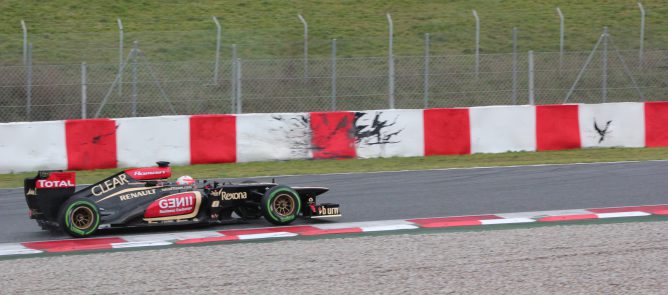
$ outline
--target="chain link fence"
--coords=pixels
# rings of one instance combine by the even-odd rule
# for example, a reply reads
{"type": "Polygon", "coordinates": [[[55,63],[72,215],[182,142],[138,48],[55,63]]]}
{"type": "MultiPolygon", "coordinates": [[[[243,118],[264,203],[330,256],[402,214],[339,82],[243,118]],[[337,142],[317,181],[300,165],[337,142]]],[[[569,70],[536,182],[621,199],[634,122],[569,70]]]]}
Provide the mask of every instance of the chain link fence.
{"type": "MultiPolygon", "coordinates": [[[[292,112],[377,109],[390,108],[461,107],[489,105],[583,103],[668,100],[668,50],[645,50],[641,57],[638,50],[620,50],[607,38],[595,50],[578,52],[535,52],[531,59],[528,52],[489,54],[473,55],[439,55],[430,52],[428,46],[423,54],[393,56],[394,72],[390,71],[388,56],[366,57],[350,57],[337,53],[335,42],[330,45],[331,55],[320,54],[317,58],[267,59],[243,59],[243,49],[232,55],[230,46],[225,47],[225,52],[219,61],[165,61],[160,54],[174,55],[149,46],[127,44],[124,63],[107,61],[119,56],[119,51],[100,50],[101,63],[52,65],[40,63],[40,51],[31,51],[26,65],[0,65],[0,122],[54,120],[80,118],[150,116],[180,114],[292,112]]],[[[193,49],[199,56],[205,53],[193,49]]],[[[207,54],[214,55],[210,47],[207,54]]]]}

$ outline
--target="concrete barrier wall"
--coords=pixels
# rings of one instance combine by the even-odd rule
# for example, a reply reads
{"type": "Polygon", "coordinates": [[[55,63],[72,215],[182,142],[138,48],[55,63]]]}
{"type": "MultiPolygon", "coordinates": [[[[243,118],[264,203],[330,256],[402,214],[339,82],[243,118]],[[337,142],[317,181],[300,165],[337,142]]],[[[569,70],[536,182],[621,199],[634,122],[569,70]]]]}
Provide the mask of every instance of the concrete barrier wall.
{"type": "Polygon", "coordinates": [[[590,105],[581,104],[536,106],[507,106],[414,110],[382,110],[300,113],[176,116],[7,123],[0,124],[0,173],[31,171],[42,169],[71,169],[75,170],[138,166],[149,166],[160,160],[169,161],[176,165],[305,159],[398,157],[484,153],[497,153],[511,151],[536,151],[596,147],[646,147],[668,146],[668,102],[651,102],[647,103],[614,103],[590,105]]]}

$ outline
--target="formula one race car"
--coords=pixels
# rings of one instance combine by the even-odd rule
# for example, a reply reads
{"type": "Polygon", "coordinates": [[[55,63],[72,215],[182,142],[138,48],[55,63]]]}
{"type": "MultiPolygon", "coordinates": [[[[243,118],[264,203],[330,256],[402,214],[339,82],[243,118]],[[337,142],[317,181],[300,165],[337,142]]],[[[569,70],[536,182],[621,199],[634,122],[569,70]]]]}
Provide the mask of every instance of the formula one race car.
{"type": "Polygon", "coordinates": [[[264,218],[273,224],[284,225],[291,223],[298,217],[311,218],[336,217],[340,216],[339,205],[330,203],[316,204],[316,198],[329,190],[322,187],[290,187],[273,183],[258,183],[254,182],[228,183],[206,180],[182,182],[169,182],[164,180],[171,176],[171,169],[168,162],[158,162],[158,167],[128,169],[75,192],[75,173],[59,171],[39,171],[37,177],[25,179],[24,191],[31,219],[35,219],[42,229],[49,230],[60,228],[74,237],[86,237],[101,229],[109,228],[193,224],[217,224],[230,220],[264,218]]]}

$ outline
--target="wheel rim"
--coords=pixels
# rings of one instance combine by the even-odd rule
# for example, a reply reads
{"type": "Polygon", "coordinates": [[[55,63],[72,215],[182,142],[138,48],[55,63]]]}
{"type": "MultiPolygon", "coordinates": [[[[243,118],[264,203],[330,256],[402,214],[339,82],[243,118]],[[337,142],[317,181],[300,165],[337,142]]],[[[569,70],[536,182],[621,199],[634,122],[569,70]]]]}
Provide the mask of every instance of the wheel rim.
{"type": "Polygon", "coordinates": [[[85,230],[89,228],[93,223],[94,219],[94,215],[93,210],[85,206],[81,206],[76,208],[72,211],[71,218],[71,222],[74,227],[81,230],[85,230]]]}
{"type": "Polygon", "coordinates": [[[295,210],[295,201],[293,197],[287,194],[280,194],[273,200],[272,205],[275,211],[279,216],[284,217],[289,216],[293,214],[295,210]]]}

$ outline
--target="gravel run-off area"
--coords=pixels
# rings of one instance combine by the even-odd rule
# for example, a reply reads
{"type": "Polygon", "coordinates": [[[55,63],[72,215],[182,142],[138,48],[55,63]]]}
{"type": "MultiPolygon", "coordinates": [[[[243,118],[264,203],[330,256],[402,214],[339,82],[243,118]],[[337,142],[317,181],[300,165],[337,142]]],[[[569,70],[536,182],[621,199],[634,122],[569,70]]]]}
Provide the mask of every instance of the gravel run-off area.
{"type": "Polygon", "coordinates": [[[379,235],[307,240],[282,240],[263,243],[242,243],[136,251],[129,251],[16,259],[1,261],[0,294],[178,294],[182,293],[251,294],[448,294],[668,294],[668,222],[632,222],[611,224],[572,225],[469,232],[422,232],[418,234],[379,235]]]}

